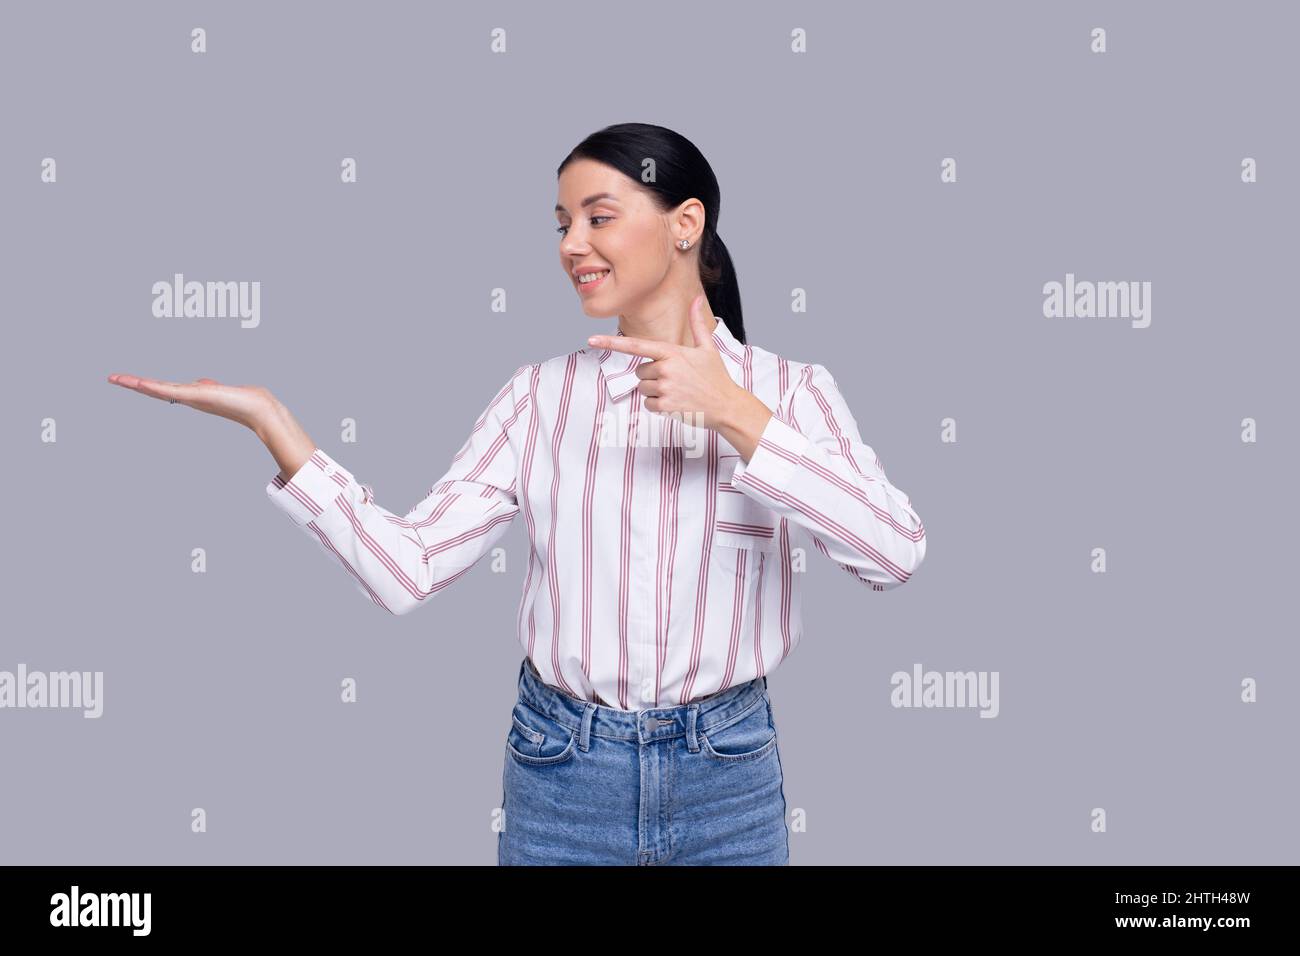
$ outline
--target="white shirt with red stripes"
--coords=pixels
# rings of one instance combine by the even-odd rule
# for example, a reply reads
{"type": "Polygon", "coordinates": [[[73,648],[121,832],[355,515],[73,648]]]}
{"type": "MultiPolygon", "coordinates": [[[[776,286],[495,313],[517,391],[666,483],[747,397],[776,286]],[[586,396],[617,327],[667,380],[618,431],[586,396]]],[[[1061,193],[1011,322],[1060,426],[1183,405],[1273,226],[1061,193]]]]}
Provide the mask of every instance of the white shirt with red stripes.
{"type": "Polygon", "coordinates": [[[822,365],[796,362],[737,340],[719,317],[712,336],[730,376],[774,411],[748,463],[718,432],[646,410],[634,368],[649,358],[588,347],[516,370],[486,407],[446,472],[416,506],[401,517],[377,504],[372,490],[319,447],[287,484],[276,475],[266,487],[269,499],[317,541],[376,605],[396,615],[418,609],[468,572],[522,513],[530,544],[517,620],[517,639],[546,683],[575,697],[630,711],[691,702],[775,670],[802,639],[800,574],[814,549],[874,591],[890,590],[908,581],[926,554],[925,530],[908,497],[889,482],[875,452],[866,444],[830,372],[822,365]]]}

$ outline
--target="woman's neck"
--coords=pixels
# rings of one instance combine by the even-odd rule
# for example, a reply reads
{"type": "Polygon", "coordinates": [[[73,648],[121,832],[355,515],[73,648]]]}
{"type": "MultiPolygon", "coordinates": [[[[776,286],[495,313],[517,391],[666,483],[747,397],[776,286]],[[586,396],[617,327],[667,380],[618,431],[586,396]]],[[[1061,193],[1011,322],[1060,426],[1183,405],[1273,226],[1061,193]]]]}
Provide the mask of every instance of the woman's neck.
{"type": "MultiPolygon", "coordinates": [[[[618,327],[624,336],[671,343],[686,346],[694,346],[695,338],[688,313],[676,314],[667,313],[659,317],[644,319],[620,316],[618,327]]],[[[720,320],[710,312],[706,302],[704,308],[706,323],[711,331],[715,329],[720,320]]]]}

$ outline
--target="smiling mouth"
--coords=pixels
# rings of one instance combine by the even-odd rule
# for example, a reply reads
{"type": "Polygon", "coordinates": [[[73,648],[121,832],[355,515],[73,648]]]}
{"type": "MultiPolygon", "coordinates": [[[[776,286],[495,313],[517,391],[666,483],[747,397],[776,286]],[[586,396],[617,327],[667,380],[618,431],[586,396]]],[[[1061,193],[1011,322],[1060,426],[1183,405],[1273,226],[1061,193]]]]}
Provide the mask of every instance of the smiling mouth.
{"type": "Polygon", "coordinates": [[[594,289],[602,284],[613,270],[601,270],[593,273],[586,273],[580,276],[575,277],[575,281],[581,291],[589,291],[594,289]]]}

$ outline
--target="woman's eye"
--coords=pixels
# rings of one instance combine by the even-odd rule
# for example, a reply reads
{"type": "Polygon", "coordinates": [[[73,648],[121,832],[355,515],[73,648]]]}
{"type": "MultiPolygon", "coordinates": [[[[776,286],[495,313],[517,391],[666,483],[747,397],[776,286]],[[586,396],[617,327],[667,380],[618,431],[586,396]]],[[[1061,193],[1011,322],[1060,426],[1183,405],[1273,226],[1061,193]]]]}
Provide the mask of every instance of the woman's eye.
{"type": "MultiPolygon", "coordinates": [[[[608,220],[613,217],[601,216],[591,217],[591,222],[594,223],[598,220],[608,220]]],[[[569,227],[565,226],[559,226],[556,231],[563,235],[569,227]]]]}

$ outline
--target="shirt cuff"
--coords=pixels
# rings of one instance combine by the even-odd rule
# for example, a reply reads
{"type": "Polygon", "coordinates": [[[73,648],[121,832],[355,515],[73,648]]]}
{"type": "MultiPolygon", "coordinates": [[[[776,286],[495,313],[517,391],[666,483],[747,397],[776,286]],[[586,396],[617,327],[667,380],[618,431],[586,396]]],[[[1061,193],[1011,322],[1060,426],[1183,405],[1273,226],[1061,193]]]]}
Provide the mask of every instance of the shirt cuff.
{"type": "Polygon", "coordinates": [[[348,486],[354,479],[352,474],[317,447],[309,459],[286,483],[281,480],[278,471],[265,488],[270,501],[284,512],[299,526],[304,526],[321,515],[348,486]]]}
{"type": "Polygon", "coordinates": [[[752,495],[756,493],[775,499],[789,487],[792,476],[811,440],[788,424],[773,415],[768,421],[748,462],[739,461],[732,475],[732,487],[752,495]]]}

